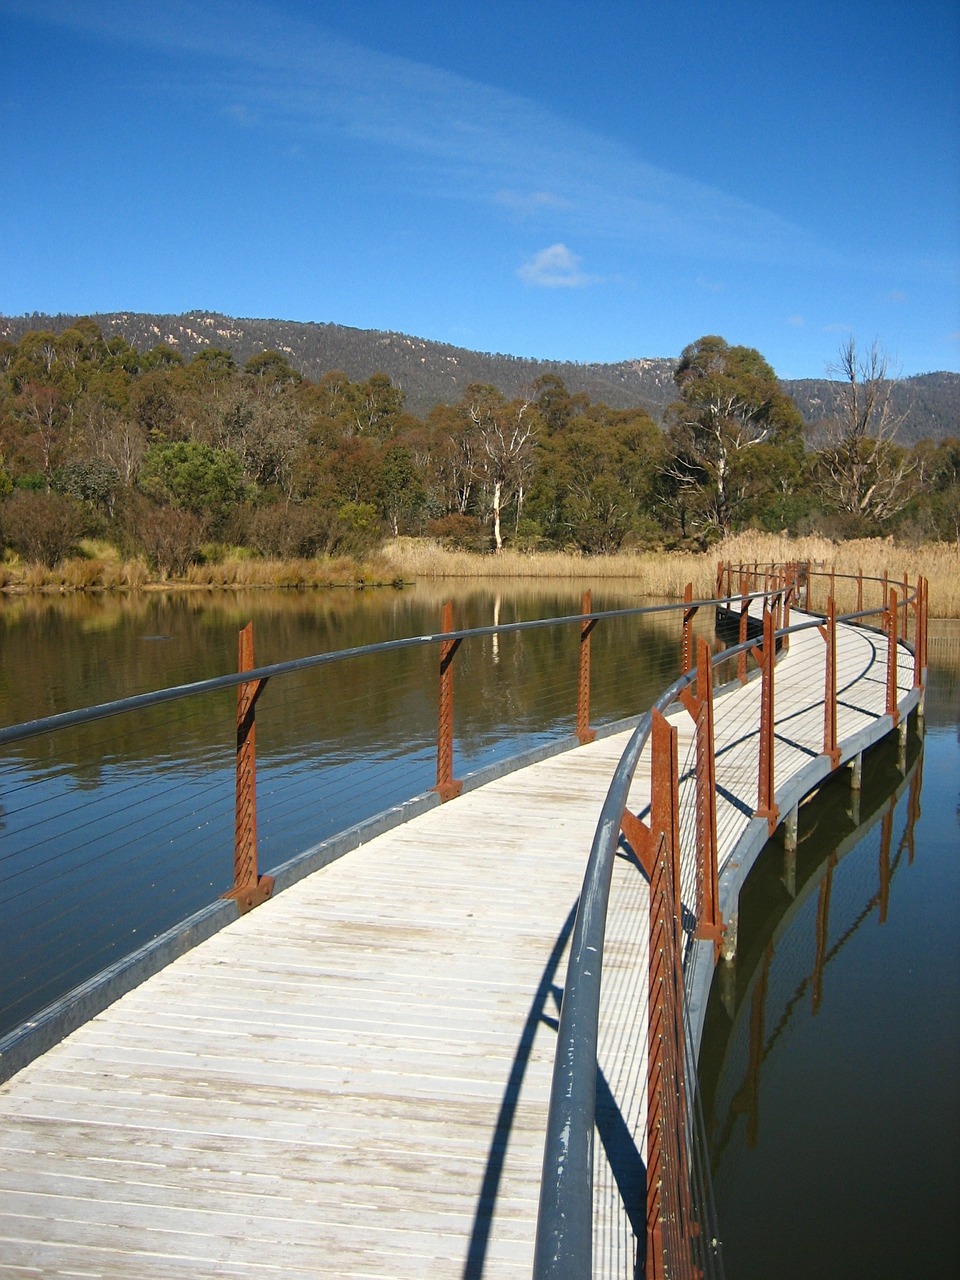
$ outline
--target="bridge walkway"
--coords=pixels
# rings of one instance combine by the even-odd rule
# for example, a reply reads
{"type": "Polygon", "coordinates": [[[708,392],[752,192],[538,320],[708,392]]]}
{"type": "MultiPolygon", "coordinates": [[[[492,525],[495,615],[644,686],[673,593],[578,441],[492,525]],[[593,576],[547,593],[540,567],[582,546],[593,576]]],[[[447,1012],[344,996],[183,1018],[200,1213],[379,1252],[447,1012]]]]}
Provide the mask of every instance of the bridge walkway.
{"type": "MultiPolygon", "coordinates": [[[[545,1121],[565,955],[586,857],[609,780],[629,735],[622,732],[509,774],[378,836],[230,925],[119,1000],[0,1088],[0,1276],[203,1277],[507,1277],[530,1276],[545,1121]]],[[[645,1122],[646,885],[626,854],[617,860],[607,931],[598,1089],[595,1274],[632,1276],[637,1237],[643,1237],[643,1151],[633,1145],[645,1122]]],[[[731,855],[756,802],[757,682],[723,692],[716,707],[722,865],[731,855]]],[[[809,758],[822,734],[823,642],[816,631],[798,635],[777,669],[778,774],[809,758]]],[[[883,724],[882,636],[844,629],[839,662],[844,698],[840,738],[883,724]]],[[[649,767],[641,766],[629,801],[636,813],[648,804],[649,767]]],[[[690,744],[689,718],[680,713],[682,762],[690,744]]],[[[900,693],[913,683],[905,649],[900,693]]]]}

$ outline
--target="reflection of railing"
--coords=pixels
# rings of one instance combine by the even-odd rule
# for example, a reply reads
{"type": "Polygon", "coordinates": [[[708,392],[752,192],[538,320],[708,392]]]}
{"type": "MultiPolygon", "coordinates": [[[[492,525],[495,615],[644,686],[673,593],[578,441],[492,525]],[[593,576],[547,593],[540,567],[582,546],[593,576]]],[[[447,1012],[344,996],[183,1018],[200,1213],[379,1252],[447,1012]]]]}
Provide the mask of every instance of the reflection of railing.
{"type": "MultiPolygon", "coordinates": [[[[545,753],[571,746],[646,704],[638,699],[678,669],[681,634],[689,649],[693,625],[682,604],[593,612],[588,592],[579,614],[455,631],[449,605],[436,632],[255,667],[252,631],[242,631],[238,672],[0,729],[0,875],[0,1035],[26,1021],[52,1025],[48,1036],[32,1031],[37,1051],[72,1024],[59,1006],[50,1020],[39,1012],[105,970],[111,979],[74,1006],[81,1021],[133,983],[127,957],[151,947],[154,965],[269,896],[274,878],[280,886],[358,844],[363,834],[453,795],[524,748],[545,753]],[[390,743],[364,736],[357,723],[370,716],[378,731],[389,717],[395,729],[390,743]],[[654,669],[642,683],[627,660],[641,646],[654,669]],[[483,732],[476,728],[483,673],[497,676],[483,705],[483,732]],[[607,661],[607,639],[629,632],[615,661],[607,661]],[[506,686],[509,643],[519,669],[516,686],[506,686]],[[198,747],[202,726],[210,726],[208,747],[198,747]],[[236,752],[225,746],[235,726],[236,752]],[[454,716],[454,672],[457,678],[457,720],[454,716]],[[233,884],[227,877],[233,843],[233,884]]],[[[22,1061],[0,1040],[2,1072],[22,1061]]]]}
{"type": "MultiPolygon", "coordinates": [[[[857,579],[857,609],[838,618],[835,596],[838,575],[798,566],[719,566],[716,591],[737,623],[737,645],[711,660],[706,644],[698,645],[697,665],[666,691],[634,732],[613,778],[599,822],[583,884],[561,1014],[545,1146],[535,1265],[536,1280],[582,1277],[592,1275],[593,1139],[603,942],[614,857],[624,840],[650,886],[646,1156],[647,1172],[647,1240],[638,1242],[646,1277],[718,1275],[721,1265],[706,1185],[694,1175],[705,1163],[690,1093],[691,1044],[684,1022],[684,975],[695,968],[697,939],[710,947],[715,964],[721,948],[735,947],[735,913],[724,921],[717,882],[718,858],[713,666],[728,666],[739,684],[746,684],[748,655],[758,664],[761,689],[756,724],[743,731],[739,744],[756,737],[751,780],[734,799],[743,809],[745,796],[766,837],[784,817],[795,830],[797,800],[836,769],[845,755],[838,734],[838,623],[862,625],[879,620],[883,638],[871,646],[871,664],[883,669],[883,701],[874,716],[879,736],[900,725],[901,707],[920,706],[926,659],[926,583],[920,578],[913,592],[905,581],[902,596],[888,579],[857,579]],[[785,791],[792,806],[781,815],[774,767],[779,749],[775,697],[775,652],[814,627],[823,636],[823,683],[803,712],[822,704],[822,734],[795,744],[813,758],[785,791]],[[631,785],[645,751],[650,765],[650,797],[646,820],[627,808],[631,785]],[[677,717],[666,714],[677,703],[695,723],[690,761],[679,762],[677,717]],[[764,602],[759,646],[748,638],[755,592],[764,602]],[[815,576],[830,580],[823,615],[815,614],[812,599],[815,576]],[[912,612],[914,620],[913,660],[906,672],[900,643],[912,612]],[[805,612],[814,616],[791,626],[790,611],[802,590],[805,612]],[[881,589],[881,603],[864,608],[864,583],[881,589]]],[[[865,739],[855,734],[845,754],[859,763],[865,739]]]]}
{"type": "Polygon", "coordinates": [[[892,795],[869,814],[861,814],[859,801],[853,807],[854,828],[808,876],[779,919],[768,920],[766,930],[754,943],[753,956],[760,955],[752,975],[743,984],[743,994],[728,1011],[734,1020],[718,1074],[718,1088],[710,1143],[714,1165],[722,1160],[738,1121],[745,1117],[747,1146],[756,1145],[760,1123],[760,1080],[763,1066],[786,1032],[798,1008],[808,1000],[814,1015],[822,1005],[827,968],[874,912],[881,926],[886,921],[891,883],[904,860],[914,863],[914,830],[920,815],[923,748],[892,795]],[[846,884],[843,902],[837,902],[835,889],[846,857],[860,847],[866,835],[879,825],[879,855],[876,864],[856,858],[855,879],[846,884]],[[906,791],[907,796],[902,833],[894,844],[896,811],[906,791]]]}

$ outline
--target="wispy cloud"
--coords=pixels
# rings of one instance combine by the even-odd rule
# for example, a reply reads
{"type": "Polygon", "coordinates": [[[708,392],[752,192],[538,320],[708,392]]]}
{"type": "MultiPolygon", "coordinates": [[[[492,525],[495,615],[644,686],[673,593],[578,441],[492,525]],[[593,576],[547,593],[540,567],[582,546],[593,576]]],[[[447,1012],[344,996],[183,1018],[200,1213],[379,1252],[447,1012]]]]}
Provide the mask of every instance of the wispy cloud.
{"type": "Polygon", "coordinates": [[[795,314],[788,317],[785,322],[788,326],[796,328],[803,328],[805,325],[805,321],[803,316],[799,314],[795,314]]]}
{"type": "Polygon", "coordinates": [[[560,242],[538,252],[518,269],[517,274],[526,284],[537,287],[553,288],[560,287],[585,287],[600,281],[600,277],[588,275],[580,269],[581,259],[560,242]]]}
{"type": "Polygon", "coordinates": [[[520,192],[516,191],[498,191],[493,198],[494,203],[516,213],[529,216],[549,210],[570,208],[570,201],[549,191],[520,192]]]}
{"type": "Polygon", "coordinates": [[[810,261],[824,254],[805,231],[771,212],[689,178],[647,164],[630,149],[560,118],[531,100],[425,64],[362,47],[331,35],[318,24],[245,0],[117,0],[84,5],[71,0],[0,0],[0,7],[29,19],[69,27],[97,36],[190,58],[183,73],[191,90],[203,94],[217,110],[230,111],[244,129],[257,119],[264,129],[285,130],[297,141],[348,138],[371,164],[408,166],[410,183],[441,197],[479,202],[541,218],[554,234],[608,236],[642,249],[762,261],[810,261]]]}

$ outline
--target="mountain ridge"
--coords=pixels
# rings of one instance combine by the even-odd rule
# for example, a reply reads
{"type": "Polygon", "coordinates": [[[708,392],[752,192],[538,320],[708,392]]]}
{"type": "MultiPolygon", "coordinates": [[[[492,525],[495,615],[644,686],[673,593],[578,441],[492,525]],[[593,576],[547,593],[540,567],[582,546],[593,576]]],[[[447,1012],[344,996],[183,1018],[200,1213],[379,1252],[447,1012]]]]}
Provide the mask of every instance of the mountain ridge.
{"type": "MultiPolygon", "coordinates": [[[[436,404],[455,404],[471,382],[492,383],[509,398],[528,390],[535,379],[549,373],[561,377],[571,394],[583,393],[616,409],[642,407],[659,423],[676,393],[672,376],[678,360],[668,357],[642,357],[616,362],[578,362],[545,360],[476,351],[391,331],[360,329],[333,323],[233,317],[197,309],[177,315],[126,311],[90,314],[107,339],[116,333],[142,351],[163,342],[178,349],[186,359],[209,347],[229,349],[240,364],[263,350],[280,350],[303,376],[315,381],[331,369],[342,369],[354,382],[378,372],[385,373],[403,390],[408,411],[422,417],[436,404]]],[[[938,439],[960,433],[960,373],[935,371],[896,381],[892,410],[904,419],[899,438],[906,445],[924,438],[938,439]]],[[[814,428],[835,413],[843,384],[826,378],[781,380],[781,385],[794,399],[807,424],[814,428]]],[[[15,342],[28,330],[41,329],[59,333],[80,319],[81,315],[34,313],[18,317],[0,316],[0,338],[15,342]]]]}

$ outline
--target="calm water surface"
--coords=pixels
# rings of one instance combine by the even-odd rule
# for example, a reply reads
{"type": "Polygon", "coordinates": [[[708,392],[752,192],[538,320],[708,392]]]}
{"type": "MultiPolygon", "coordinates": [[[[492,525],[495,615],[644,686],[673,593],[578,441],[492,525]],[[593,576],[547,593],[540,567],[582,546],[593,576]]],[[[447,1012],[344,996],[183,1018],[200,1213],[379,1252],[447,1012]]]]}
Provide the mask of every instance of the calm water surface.
{"type": "MultiPolygon", "coordinates": [[[[27,740],[0,752],[0,865],[5,891],[0,897],[0,1034],[117,958],[222,894],[232,884],[236,692],[229,690],[27,740]]],[[[9,724],[236,670],[239,627],[253,620],[257,665],[439,631],[440,606],[452,591],[429,586],[407,589],[142,595],[128,599],[0,599],[0,723],[9,724]]],[[[431,787],[436,779],[438,647],[430,646],[348,661],[269,681],[257,705],[258,838],[261,871],[267,871],[331,835],[431,787]]],[[[544,741],[569,735],[574,729],[579,625],[464,642],[455,660],[455,766],[458,776],[544,741]]],[[[599,724],[641,711],[678,672],[679,615],[600,623],[593,636],[592,722],[599,724]]],[[[582,590],[576,586],[455,591],[455,626],[465,628],[579,613],[582,590]]],[[[651,603],[628,594],[594,591],[594,608],[611,609],[651,603]]]]}
{"type": "MultiPolygon", "coordinates": [[[[960,825],[960,623],[933,625],[926,739],[912,737],[905,763],[890,743],[869,757],[858,812],[848,787],[837,781],[803,810],[796,866],[785,866],[782,846],[774,842],[743,893],[737,965],[716,981],[700,1060],[721,1228],[730,1280],[777,1277],[901,1277],[949,1273],[958,1256],[951,1225],[959,1194],[960,1016],[960,825]]],[[[0,1034],[84,978],[225,891],[232,878],[235,693],[193,700],[19,744],[0,753],[0,1034]]],[[[0,600],[0,723],[7,724],[235,670],[238,628],[254,620],[257,664],[435,631],[448,586],[405,590],[145,596],[121,600],[0,600]]],[[[268,684],[257,711],[261,871],[321,839],[433,784],[435,767],[437,650],[424,648],[341,665],[268,684]]],[[[577,638],[575,628],[470,642],[456,658],[456,771],[462,773],[574,728],[577,638]]],[[[604,623],[594,632],[592,721],[597,724],[640,712],[678,672],[678,619],[604,623]]],[[[456,590],[456,626],[465,627],[579,612],[581,586],[456,590]]],[[[634,594],[594,588],[594,609],[646,604],[634,594]]]]}
{"type": "Polygon", "coordinates": [[[922,744],[911,735],[905,767],[893,742],[882,744],[866,759],[859,807],[845,781],[837,780],[801,811],[801,841],[794,869],[775,839],[756,866],[741,899],[739,951],[734,970],[717,971],[699,1064],[726,1269],[731,1280],[805,1279],[870,1280],[957,1274],[960,1251],[953,1228],[960,1191],[960,715],[960,623],[939,623],[933,627],[927,726],[922,744]]]}

